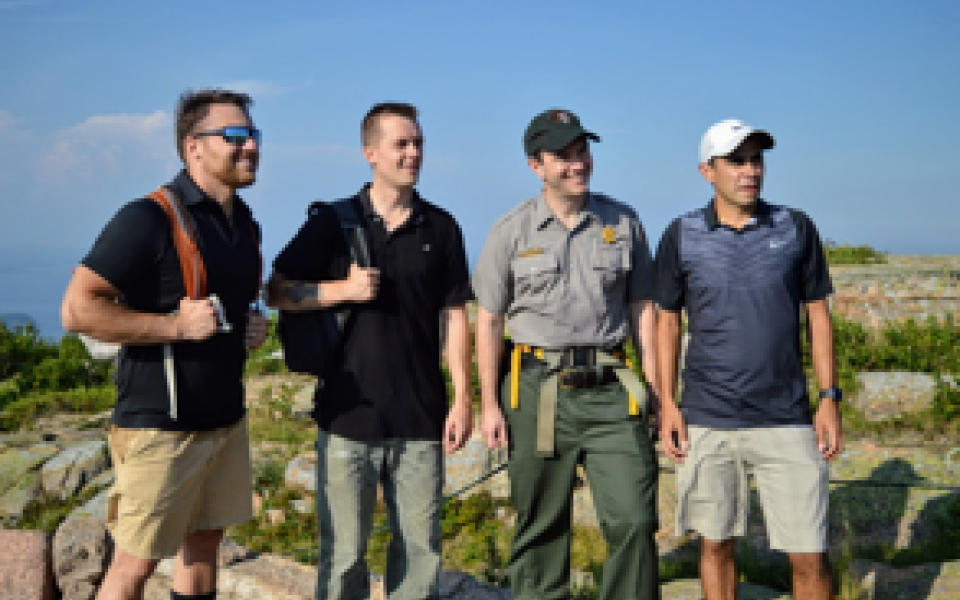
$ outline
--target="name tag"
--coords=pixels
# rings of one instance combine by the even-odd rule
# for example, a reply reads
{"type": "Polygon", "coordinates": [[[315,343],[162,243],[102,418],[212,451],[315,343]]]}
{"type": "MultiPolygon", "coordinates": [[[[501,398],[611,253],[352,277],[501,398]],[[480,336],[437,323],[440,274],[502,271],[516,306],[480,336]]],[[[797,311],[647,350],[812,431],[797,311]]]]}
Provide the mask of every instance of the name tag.
{"type": "Polygon", "coordinates": [[[522,258],[532,256],[540,255],[544,253],[544,248],[531,248],[520,252],[519,256],[522,258]]]}

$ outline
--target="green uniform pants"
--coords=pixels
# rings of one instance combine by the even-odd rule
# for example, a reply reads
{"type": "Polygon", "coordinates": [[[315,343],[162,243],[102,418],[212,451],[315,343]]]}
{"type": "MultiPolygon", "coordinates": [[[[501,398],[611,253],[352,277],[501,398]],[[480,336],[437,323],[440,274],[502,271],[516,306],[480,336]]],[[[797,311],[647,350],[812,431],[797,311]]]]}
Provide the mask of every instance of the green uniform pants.
{"type": "Polygon", "coordinates": [[[521,370],[518,409],[510,409],[509,376],[501,388],[501,404],[508,424],[511,497],[517,516],[508,572],[514,600],[559,600],[569,597],[572,496],[577,464],[582,462],[589,482],[601,529],[609,549],[600,584],[600,600],[659,600],[658,561],[654,537],[658,524],[656,511],[657,463],[649,435],[638,417],[628,417],[627,393],[618,382],[578,390],[558,389],[555,435],[556,449],[554,457],[539,457],[536,452],[537,411],[544,366],[533,366],[521,370]]]}

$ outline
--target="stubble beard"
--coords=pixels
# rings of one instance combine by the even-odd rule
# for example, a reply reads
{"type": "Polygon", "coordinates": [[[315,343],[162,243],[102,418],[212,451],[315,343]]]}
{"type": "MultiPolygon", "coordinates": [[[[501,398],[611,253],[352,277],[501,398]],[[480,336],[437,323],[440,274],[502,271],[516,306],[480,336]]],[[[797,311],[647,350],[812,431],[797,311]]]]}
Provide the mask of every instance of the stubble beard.
{"type": "Polygon", "coordinates": [[[253,169],[243,169],[239,167],[235,160],[231,158],[215,173],[218,179],[225,185],[233,189],[240,189],[248,187],[256,181],[256,172],[257,162],[255,158],[252,159],[254,163],[253,169]]]}

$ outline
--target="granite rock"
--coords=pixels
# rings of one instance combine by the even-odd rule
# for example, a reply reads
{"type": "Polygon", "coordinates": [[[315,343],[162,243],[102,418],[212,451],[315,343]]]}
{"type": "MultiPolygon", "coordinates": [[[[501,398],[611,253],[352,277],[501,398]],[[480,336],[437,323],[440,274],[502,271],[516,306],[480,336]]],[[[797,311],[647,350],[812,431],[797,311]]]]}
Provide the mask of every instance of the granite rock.
{"type": "Polygon", "coordinates": [[[52,574],[49,542],[46,535],[39,531],[0,530],[0,591],[0,596],[5,600],[52,600],[55,596],[55,587],[52,574]]]}
{"type": "Polygon", "coordinates": [[[102,520],[91,518],[68,518],[57,529],[53,542],[53,565],[56,582],[62,594],[62,600],[92,600],[102,579],[111,557],[113,546],[112,541],[102,520]]]}
{"type": "Polygon", "coordinates": [[[107,445],[104,440],[94,440],[69,447],[43,465],[41,472],[44,490],[49,494],[53,495],[65,500],[75,494],[109,467],[109,459],[107,445]]]}
{"type": "Polygon", "coordinates": [[[879,421],[906,414],[921,412],[930,408],[937,389],[937,382],[933,375],[922,373],[900,372],[861,372],[856,375],[861,389],[850,398],[851,405],[859,409],[869,421],[879,421]]]}
{"type": "Polygon", "coordinates": [[[316,483],[317,453],[312,451],[298,455],[288,463],[284,475],[284,482],[286,486],[311,493],[316,493],[316,483]]]}

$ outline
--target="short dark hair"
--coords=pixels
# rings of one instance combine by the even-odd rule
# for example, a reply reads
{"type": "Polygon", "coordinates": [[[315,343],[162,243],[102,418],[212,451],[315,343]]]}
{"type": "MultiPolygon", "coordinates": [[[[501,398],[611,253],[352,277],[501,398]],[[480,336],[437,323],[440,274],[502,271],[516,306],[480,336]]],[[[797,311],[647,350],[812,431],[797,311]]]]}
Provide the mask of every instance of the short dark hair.
{"type": "Polygon", "coordinates": [[[363,119],[361,126],[361,140],[364,147],[368,146],[373,144],[379,132],[378,127],[380,118],[389,115],[399,116],[407,118],[415,122],[417,121],[418,111],[413,105],[405,103],[389,102],[375,104],[366,114],[363,119]]]}
{"type": "Polygon", "coordinates": [[[249,117],[249,108],[253,103],[252,97],[244,93],[220,89],[202,89],[198,90],[189,90],[181,94],[177,104],[175,129],[176,128],[177,153],[183,161],[183,143],[186,138],[195,131],[198,124],[208,115],[210,106],[216,104],[229,104],[238,107],[249,117]]]}

